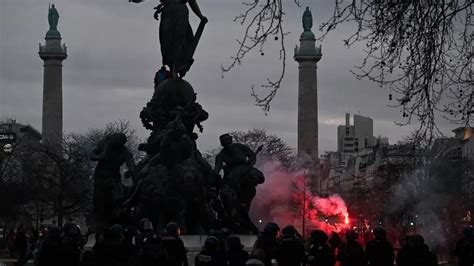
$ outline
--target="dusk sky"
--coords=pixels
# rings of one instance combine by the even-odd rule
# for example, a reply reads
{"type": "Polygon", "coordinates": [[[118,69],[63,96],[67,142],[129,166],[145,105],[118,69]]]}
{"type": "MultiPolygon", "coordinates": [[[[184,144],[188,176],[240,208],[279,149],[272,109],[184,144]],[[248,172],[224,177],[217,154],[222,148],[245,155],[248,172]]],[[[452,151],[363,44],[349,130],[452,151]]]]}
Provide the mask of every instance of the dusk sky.
{"type": "MultiPolygon", "coordinates": [[[[158,24],[153,17],[153,9],[157,1],[149,0],[140,4],[130,3],[126,0],[55,0],[60,16],[58,29],[68,49],[68,57],[63,63],[64,132],[79,132],[120,119],[128,120],[143,139],[149,134],[142,126],[138,114],[152,95],[154,73],[162,65],[158,39],[158,24]]],[[[242,35],[243,28],[232,19],[244,9],[241,1],[229,0],[198,0],[203,13],[209,20],[197,49],[194,64],[185,79],[191,83],[198,94],[198,101],[211,116],[203,123],[204,131],[197,142],[202,152],[218,147],[218,135],[229,131],[263,128],[269,133],[281,137],[292,146],[296,147],[298,67],[293,58],[293,49],[302,31],[301,17],[305,6],[309,6],[313,13],[314,26],[313,31],[317,37],[321,35],[318,26],[332,14],[334,0],[301,0],[301,8],[289,0],[285,0],[286,15],[284,19],[285,30],[290,32],[285,41],[288,54],[287,72],[281,88],[267,116],[255,105],[249,91],[252,84],[259,85],[268,77],[277,77],[280,71],[277,42],[270,44],[262,57],[257,50],[244,60],[243,64],[221,78],[220,65],[228,62],[237,47],[236,39],[242,35]]],[[[388,136],[391,144],[410,133],[410,128],[400,128],[393,123],[401,118],[400,110],[388,107],[388,92],[369,81],[359,81],[349,72],[352,67],[359,64],[363,55],[362,44],[348,49],[343,46],[343,40],[351,32],[350,25],[332,32],[322,43],[322,58],[318,64],[319,132],[319,152],[337,149],[337,125],[343,124],[345,112],[356,113],[374,118],[374,135],[388,136]]],[[[49,0],[0,0],[0,118],[14,118],[21,123],[29,124],[41,130],[43,62],[38,55],[38,43],[43,43],[48,26],[47,16],[49,0]]],[[[195,30],[199,20],[191,13],[191,24],[195,30]]],[[[450,124],[443,127],[449,135],[450,124]]]]}

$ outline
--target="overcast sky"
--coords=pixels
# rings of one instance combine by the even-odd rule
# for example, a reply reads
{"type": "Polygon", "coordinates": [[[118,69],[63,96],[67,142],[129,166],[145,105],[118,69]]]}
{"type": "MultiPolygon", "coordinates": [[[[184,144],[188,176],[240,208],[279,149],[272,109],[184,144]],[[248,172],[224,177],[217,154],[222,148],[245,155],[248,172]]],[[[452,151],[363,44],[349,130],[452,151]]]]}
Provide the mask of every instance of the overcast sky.
{"type": "MultiPolygon", "coordinates": [[[[58,28],[68,48],[68,58],[63,62],[64,128],[66,132],[81,131],[120,119],[128,120],[144,139],[149,133],[142,127],[138,114],[152,95],[154,74],[161,63],[158,39],[158,24],[153,18],[153,9],[157,1],[134,4],[124,0],[55,0],[60,16],[58,28]]],[[[242,33],[243,28],[232,20],[243,8],[240,0],[198,0],[203,13],[209,20],[195,56],[195,63],[186,77],[198,94],[198,100],[209,113],[211,118],[203,123],[204,132],[198,141],[200,149],[204,151],[218,147],[218,135],[228,131],[261,128],[284,139],[292,146],[296,146],[298,70],[293,58],[293,48],[297,43],[302,30],[301,17],[305,6],[312,8],[314,24],[313,31],[319,36],[318,25],[331,14],[334,0],[301,0],[302,8],[297,7],[292,1],[286,0],[285,30],[291,32],[286,41],[289,61],[287,72],[281,88],[267,116],[254,103],[250,93],[250,85],[263,83],[266,77],[276,77],[280,70],[275,47],[269,47],[263,57],[257,51],[245,60],[242,65],[221,78],[220,65],[227,62],[237,47],[236,40],[242,33]]],[[[49,0],[0,0],[0,118],[15,118],[20,122],[30,124],[41,130],[43,64],[38,55],[38,42],[44,43],[44,36],[49,27],[47,17],[49,0]]],[[[361,45],[348,49],[344,47],[342,40],[349,34],[350,26],[333,31],[322,43],[322,58],[318,65],[319,133],[319,152],[337,149],[337,125],[342,124],[346,111],[374,118],[374,135],[388,136],[392,144],[409,133],[410,128],[400,128],[393,123],[402,117],[400,111],[388,107],[388,92],[368,81],[358,81],[350,72],[351,67],[360,63],[363,53],[361,45]]],[[[197,24],[197,18],[191,14],[194,30],[197,24]]]]}

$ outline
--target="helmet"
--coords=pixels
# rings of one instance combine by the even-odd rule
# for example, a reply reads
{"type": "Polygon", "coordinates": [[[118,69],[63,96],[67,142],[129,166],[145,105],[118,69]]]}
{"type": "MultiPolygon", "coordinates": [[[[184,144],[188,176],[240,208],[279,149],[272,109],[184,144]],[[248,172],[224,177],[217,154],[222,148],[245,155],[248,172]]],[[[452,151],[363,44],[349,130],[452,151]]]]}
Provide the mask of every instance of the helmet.
{"type": "Polygon", "coordinates": [[[278,225],[278,224],[271,222],[266,224],[263,231],[266,233],[277,233],[280,229],[278,225]]]}
{"type": "Polygon", "coordinates": [[[243,248],[243,246],[239,237],[234,235],[227,237],[227,243],[229,250],[237,250],[243,248]]]}
{"type": "Polygon", "coordinates": [[[146,218],[142,218],[144,219],[140,220],[139,226],[140,230],[145,231],[151,231],[153,230],[153,226],[152,222],[148,219],[146,218]]]}
{"type": "Polygon", "coordinates": [[[209,250],[210,249],[217,249],[219,242],[218,238],[213,236],[209,236],[205,241],[204,246],[204,248],[209,250]]]}
{"type": "Polygon", "coordinates": [[[352,241],[357,239],[358,237],[358,233],[356,231],[352,230],[348,230],[346,233],[346,238],[348,241],[352,240],[352,241]]]}
{"type": "Polygon", "coordinates": [[[282,230],[282,234],[285,235],[295,235],[297,231],[294,227],[293,225],[289,225],[285,226],[282,230]]]}
{"type": "Polygon", "coordinates": [[[472,227],[465,227],[462,231],[464,237],[468,238],[473,236],[474,235],[473,232],[474,234],[473,230],[474,231],[472,227]]]}
{"type": "Polygon", "coordinates": [[[179,229],[178,225],[174,222],[169,222],[166,227],[166,230],[168,234],[171,234],[176,236],[179,235],[179,229]]]}
{"type": "Polygon", "coordinates": [[[377,227],[373,229],[373,233],[376,239],[386,239],[386,232],[384,228],[380,227],[377,227]]]}
{"type": "Polygon", "coordinates": [[[419,235],[420,234],[416,234],[411,236],[408,238],[408,244],[411,246],[423,246],[425,243],[423,236],[419,235]]]}
{"type": "Polygon", "coordinates": [[[324,243],[328,241],[328,237],[326,233],[324,231],[320,230],[315,230],[311,232],[311,238],[315,241],[319,243],[324,243]]]}
{"type": "Polygon", "coordinates": [[[50,226],[48,229],[48,237],[51,239],[60,239],[61,237],[61,229],[57,226],[50,226]]]}
{"type": "Polygon", "coordinates": [[[230,233],[229,229],[227,228],[224,228],[220,229],[217,233],[217,237],[221,239],[225,239],[229,237],[230,233]]]}

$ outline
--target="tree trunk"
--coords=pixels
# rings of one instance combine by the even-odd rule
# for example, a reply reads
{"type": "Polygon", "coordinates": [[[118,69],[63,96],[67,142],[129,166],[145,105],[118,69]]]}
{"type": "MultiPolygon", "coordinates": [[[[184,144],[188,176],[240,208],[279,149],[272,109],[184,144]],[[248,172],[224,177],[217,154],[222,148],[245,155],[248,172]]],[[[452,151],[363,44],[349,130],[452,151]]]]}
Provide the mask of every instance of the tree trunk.
{"type": "Polygon", "coordinates": [[[63,196],[61,194],[58,198],[57,209],[57,219],[58,219],[57,223],[59,227],[62,227],[64,218],[63,200],[63,196]]]}

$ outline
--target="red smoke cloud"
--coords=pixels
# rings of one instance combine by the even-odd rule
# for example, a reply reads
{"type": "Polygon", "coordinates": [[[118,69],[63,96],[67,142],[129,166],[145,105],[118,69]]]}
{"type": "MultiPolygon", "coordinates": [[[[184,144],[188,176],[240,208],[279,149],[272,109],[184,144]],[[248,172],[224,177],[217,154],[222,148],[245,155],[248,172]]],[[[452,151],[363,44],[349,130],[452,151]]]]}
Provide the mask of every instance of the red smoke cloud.
{"type": "Polygon", "coordinates": [[[349,215],[346,204],[342,198],[338,195],[333,195],[326,198],[314,197],[311,199],[316,209],[312,211],[315,212],[314,217],[327,217],[323,220],[319,219],[310,219],[314,226],[321,230],[325,231],[326,233],[335,232],[340,232],[346,230],[350,228],[350,222],[349,215]]]}
{"type": "Polygon", "coordinates": [[[301,233],[302,227],[303,216],[306,217],[305,222],[306,231],[318,229],[327,233],[344,231],[350,227],[349,214],[344,200],[338,195],[334,195],[324,198],[310,194],[310,187],[304,183],[303,171],[297,171],[293,172],[287,170],[277,162],[270,161],[265,163],[260,167],[266,178],[265,183],[257,187],[257,194],[252,203],[250,214],[254,222],[261,227],[268,222],[275,222],[282,227],[292,223],[301,233]]]}

